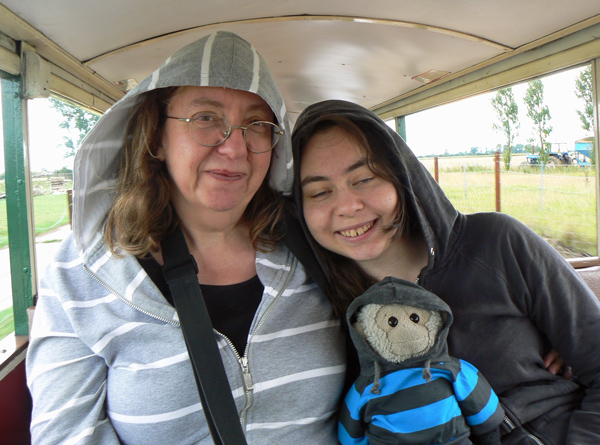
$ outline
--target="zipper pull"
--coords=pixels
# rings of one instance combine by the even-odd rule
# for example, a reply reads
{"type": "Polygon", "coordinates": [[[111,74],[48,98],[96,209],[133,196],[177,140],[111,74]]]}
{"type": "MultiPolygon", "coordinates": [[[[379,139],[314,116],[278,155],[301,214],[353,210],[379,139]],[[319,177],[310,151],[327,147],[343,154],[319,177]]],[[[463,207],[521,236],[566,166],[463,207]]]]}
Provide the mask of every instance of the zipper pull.
{"type": "Polygon", "coordinates": [[[247,391],[252,391],[253,389],[253,383],[251,375],[249,371],[248,363],[248,359],[245,356],[240,359],[243,373],[244,384],[247,391]]]}
{"type": "Polygon", "coordinates": [[[503,422],[509,429],[509,431],[511,431],[515,429],[516,427],[512,421],[505,415],[503,421],[503,422]]]}

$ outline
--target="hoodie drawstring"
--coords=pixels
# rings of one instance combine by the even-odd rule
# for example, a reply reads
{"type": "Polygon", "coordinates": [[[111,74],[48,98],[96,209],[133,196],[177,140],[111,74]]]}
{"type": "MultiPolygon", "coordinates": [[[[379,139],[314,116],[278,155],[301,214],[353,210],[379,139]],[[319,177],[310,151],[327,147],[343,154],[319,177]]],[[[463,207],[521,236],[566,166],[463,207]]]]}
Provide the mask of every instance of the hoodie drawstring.
{"type": "Polygon", "coordinates": [[[427,360],[425,364],[425,366],[422,372],[423,379],[425,380],[429,383],[431,380],[432,375],[430,370],[431,360],[427,360]]]}
{"type": "Polygon", "coordinates": [[[380,365],[376,360],[374,363],[374,381],[373,386],[370,392],[376,395],[380,395],[380,378],[381,370],[380,365]]]}

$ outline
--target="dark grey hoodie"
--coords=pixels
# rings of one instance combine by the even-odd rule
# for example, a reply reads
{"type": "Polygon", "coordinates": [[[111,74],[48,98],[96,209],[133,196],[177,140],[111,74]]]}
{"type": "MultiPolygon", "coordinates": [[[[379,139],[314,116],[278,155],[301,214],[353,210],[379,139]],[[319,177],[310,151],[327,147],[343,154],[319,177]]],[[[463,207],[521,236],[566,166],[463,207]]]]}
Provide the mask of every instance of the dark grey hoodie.
{"type": "MultiPolygon", "coordinates": [[[[452,308],[454,323],[448,337],[449,353],[473,364],[484,374],[500,398],[507,415],[503,443],[516,443],[523,438],[531,443],[564,444],[600,444],[600,304],[570,265],[540,237],[517,220],[500,213],[461,214],[452,205],[439,186],[401,138],[371,111],[349,102],[333,100],[311,105],[298,117],[293,136],[296,206],[302,207],[299,180],[299,148],[311,136],[316,118],[327,113],[342,114],[358,124],[374,149],[379,151],[396,173],[406,191],[409,217],[422,233],[428,245],[429,262],[420,275],[420,285],[438,296],[452,308]],[[574,382],[548,373],[542,359],[553,347],[572,368],[577,378],[574,382]]],[[[299,215],[307,237],[314,242],[299,215]]]]}

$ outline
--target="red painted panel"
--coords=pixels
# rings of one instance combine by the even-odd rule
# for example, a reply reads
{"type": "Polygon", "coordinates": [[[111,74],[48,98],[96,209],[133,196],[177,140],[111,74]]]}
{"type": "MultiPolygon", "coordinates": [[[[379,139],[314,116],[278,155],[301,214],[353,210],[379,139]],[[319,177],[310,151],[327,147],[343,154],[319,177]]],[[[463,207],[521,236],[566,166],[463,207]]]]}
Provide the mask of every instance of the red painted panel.
{"type": "Polygon", "coordinates": [[[25,368],[25,362],[23,361],[12,371],[0,381],[0,442],[5,445],[19,445],[30,444],[30,439],[29,426],[31,418],[31,410],[32,406],[30,394],[26,385],[25,368]]]}

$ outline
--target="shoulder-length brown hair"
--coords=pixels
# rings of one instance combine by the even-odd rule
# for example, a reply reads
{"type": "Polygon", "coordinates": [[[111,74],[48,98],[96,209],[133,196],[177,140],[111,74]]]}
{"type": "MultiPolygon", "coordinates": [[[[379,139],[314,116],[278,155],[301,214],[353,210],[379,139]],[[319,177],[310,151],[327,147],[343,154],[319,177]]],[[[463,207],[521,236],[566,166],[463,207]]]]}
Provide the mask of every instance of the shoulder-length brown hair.
{"type": "MultiPolygon", "coordinates": [[[[127,128],[120,168],[118,174],[115,196],[109,211],[104,233],[105,243],[113,254],[120,250],[142,257],[159,250],[160,243],[179,221],[170,204],[170,179],[165,163],[157,158],[155,154],[162,140],[168,102],[181,87],[171,87],[158,89],[142,94],[132,109],[127,128]]],[[[268,186],[268,176],[248,205],[238,224],[248,224],[251,243],[256,250],[267,251],[272,249],[279,238],[276,227],[282,212],[282,196],[268,186]]]]}
{"type": "MultiPolygon", "coordinates": [[[[369,140],[372,132],[367,133],[360,124],[345,116],[331,113],[322,115],[313,123],[309,134],[304,134],[298,142],[298,168],[296,181],[300,181],[299,168],[300,160],[305,147],[314,136],[324,133],[336,128],[340,130],[365,150],[366,154],[367,165],[374,174],[393,184],[397,192],[398,200],[395,218],[386,231],[396,230],[394,237],[400,237],[407,232],[410,224],[405,197],[405,189],[397,175],[390,166],[384,154],[389,148],[380,148],[382,141],[369,140]]],[[[376,278],[367,273],[353,260],[322,247],[307,230],[307,235],[328,277],[329,282],[328,295],[337,314],[344,320],[349,304],[369,287],[377,282],[376,278]]],[[[299,196],[302,201],[302,194],[300,189],[299,196]]]]}

